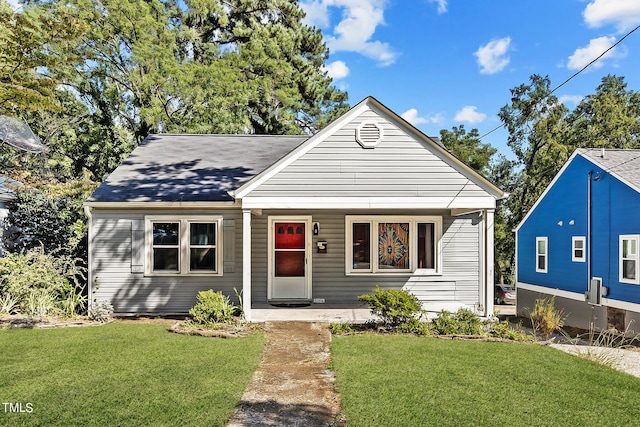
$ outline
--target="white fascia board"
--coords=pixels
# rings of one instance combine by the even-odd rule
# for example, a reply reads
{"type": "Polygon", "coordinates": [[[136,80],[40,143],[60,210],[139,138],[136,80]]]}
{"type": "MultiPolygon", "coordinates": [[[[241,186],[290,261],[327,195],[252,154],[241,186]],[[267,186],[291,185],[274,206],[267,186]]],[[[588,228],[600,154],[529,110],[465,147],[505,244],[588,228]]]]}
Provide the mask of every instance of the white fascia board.
{"type": "Polygon", "coordinates": [[[467,210],[495,209],[496,199],[489,195],[484,197],[447,198],[426,197],[422,198],[396,197],[247,197],[242,200],[242,207],[246,209],[463,209],[467,210]]]}
{"type": "MultiPolygon", "coordinates": [[[[576,149],[562,167],[558,173],[557,173],[538,199],[537,200],[514,230],[517,234],[518,231],[528,218],[541,202],[549,191],[554,186],[556,182],[573,160],[576,156],[580,154],[577,149],[576,149]]],[[[588,160],[590,159],[584,157],[588,160]]]]}
{"type": "Polygon", "coordinates": [[[603,297],[601,301],[602,305],[605,306],[621,309],[640,313],[640,304],[633,303],[611,299],[603,297]]]}
{"type": "Polygon", "coordinates": [[[583,293],[579,293],[561,290],[556,288],[551,288],[543,286],[529,284],[521,282],[517,282],[516,289],[523,289],[527,290],[564,298],[568,299],[581,301],[585,301],[585,296],[583,293]]]}
{"type": "Polygon", "coordinates": [[[314,135],[298,147],[261,173],[236,190],[228,193],[233,197],[237,199],[242,199],[259,186],[310,151],[329,137],[337,130],[363,112],[368,106],[368,102],[371,98],[366,98],[342,116],[314,135]]]}
{"type": "Polygon", "coordinates": [[[241,207],[241,203],[237,201],[221,202],[169,202],[147,201],[137,201],[133,202],[86,202],[85,206],[93,208],[112,209],[142,209],[165,208],[211,208],[220,209],[237,208],[241,207]]]}

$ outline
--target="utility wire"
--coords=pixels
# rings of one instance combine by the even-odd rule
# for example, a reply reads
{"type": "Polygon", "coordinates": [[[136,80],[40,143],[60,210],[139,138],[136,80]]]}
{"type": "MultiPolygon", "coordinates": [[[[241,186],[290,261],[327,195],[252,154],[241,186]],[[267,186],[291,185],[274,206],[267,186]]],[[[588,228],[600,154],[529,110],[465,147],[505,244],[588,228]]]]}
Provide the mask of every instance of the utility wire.
{"type": "MultiPolygon", "coordinates": [[[[571,80],[580,74],[597,61],[613,49],[624,40],[633,33],[640,28],[640,24],[626,34],[615,43],[604,51],[597,57],[587,64],[582,68],[564,81],[549,92],[540,102],[544,101],[547,98],[556,91],[566,84],[571,80]]],[[[502,128],[506,125],[501,124],[484,134],[479,137],[480,140],[501,128],[502,128]]]]}

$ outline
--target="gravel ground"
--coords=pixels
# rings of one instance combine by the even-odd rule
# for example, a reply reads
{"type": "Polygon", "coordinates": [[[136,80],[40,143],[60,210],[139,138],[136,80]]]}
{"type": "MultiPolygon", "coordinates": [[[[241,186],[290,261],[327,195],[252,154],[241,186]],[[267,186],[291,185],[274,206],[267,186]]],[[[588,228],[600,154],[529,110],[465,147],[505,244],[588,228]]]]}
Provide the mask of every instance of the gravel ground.
{"type": "Polygon", "coordinates": [[[627,349],[602,347],[584,345],[566,344],[550,344],[550,346],[565,352],[587,358],[611,367],[618,370],[640,378],[640,349],[635,347],[627,349]]]}

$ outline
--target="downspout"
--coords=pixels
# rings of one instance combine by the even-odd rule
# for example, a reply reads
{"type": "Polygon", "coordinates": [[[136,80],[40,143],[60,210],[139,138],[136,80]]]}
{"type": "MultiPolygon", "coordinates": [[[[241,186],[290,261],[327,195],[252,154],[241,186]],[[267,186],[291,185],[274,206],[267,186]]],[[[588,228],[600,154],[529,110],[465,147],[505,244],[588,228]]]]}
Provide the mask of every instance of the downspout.
{"type": "Polygon", "coordinates": [[[592,271],[592,258],[591,256],[592,244],[591,240],[592,232],[592,171],[588,171],[588,201],[587,224],[587,288],[585,292],[589,291],[590,284],[592,271]]]}
{"type": "Polygon", "coordinates": [[[88,291],[87,308],[88,310],[93,301],[92,295],[93,293],[93,278],[92,259],[92,255],[91,257],[93,243],[92,241],[93,237],[93,233],[92,218],[91,208],[85,204],[84,207],[84,212],[88,219],[87,242],[87,281],[88,291]]]}

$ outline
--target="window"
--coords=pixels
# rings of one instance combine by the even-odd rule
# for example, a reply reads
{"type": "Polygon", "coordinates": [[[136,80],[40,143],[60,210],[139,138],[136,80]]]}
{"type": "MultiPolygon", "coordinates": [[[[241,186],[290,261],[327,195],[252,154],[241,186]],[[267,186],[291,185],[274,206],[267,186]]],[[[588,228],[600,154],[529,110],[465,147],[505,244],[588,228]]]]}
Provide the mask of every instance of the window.
{"type": "Polygon", "coordinates": [[[536,237],[536,272],[547,273],[548,267],[548,244],[547,237],[536,237]]]}
{"type": "Polygon", "coordinates": [[[398,273],[405,273],[423,269],[425,273],[439,273],[439,243],[442,224],[442,217],[383,217],[365,216],[361,217],[347,216],[346,221],[347,238],[346,269],[347,274],[398,273]]]}
{"type": "Polygon", "coordinates": [[[638,245],[640,240],[640,235],[621,235],[620,238],[620,282],[636,284],[640,284],[639,267],[638,245]]]}
{"type": "Polygon", "coordinates": [[[572,262],[586,262],[586,238],[583,236],[572,236],[572,262]]]}
{"type": "Polygon", "coordinates": [[[220,234],[222,217],[198,217],[178,218],[163,216],[150,216],[146,218],[147,264],[146,273],[151,274],[204,274],[208,275],[223,274],[220,267],[221,255],[221,238],[220,234]]]}

